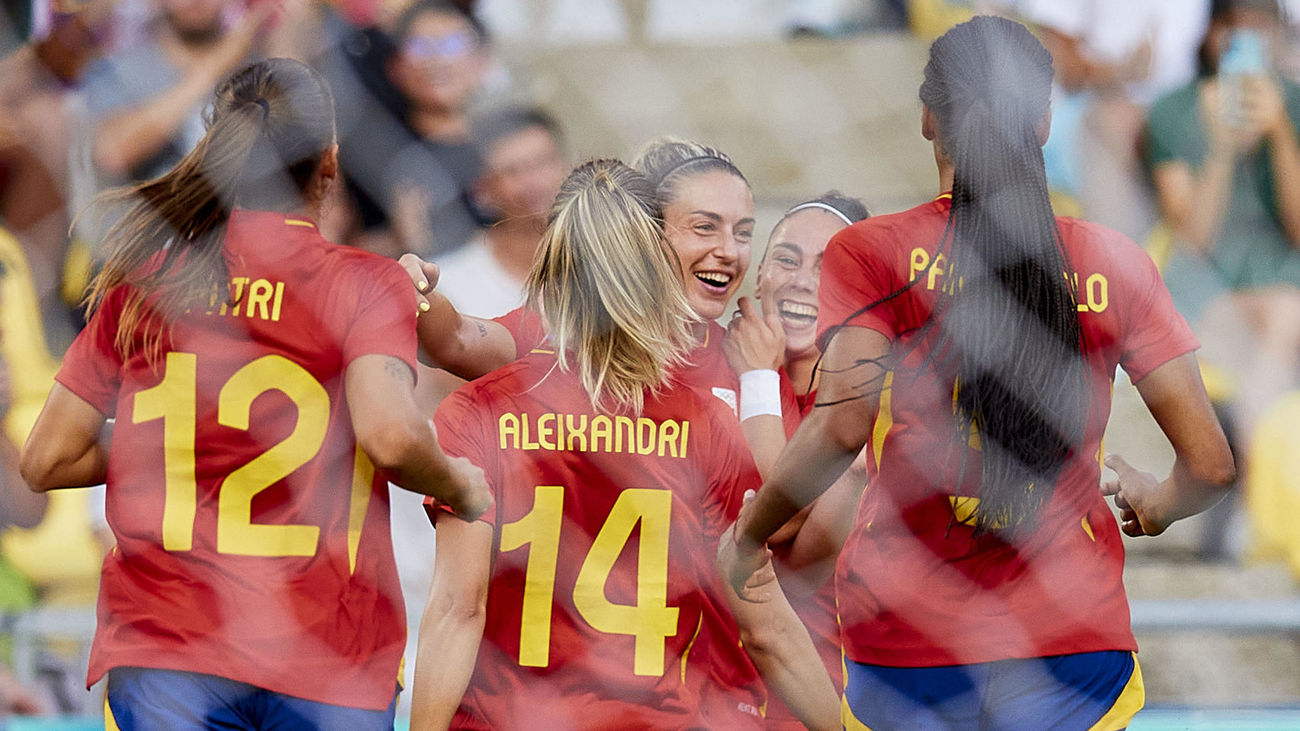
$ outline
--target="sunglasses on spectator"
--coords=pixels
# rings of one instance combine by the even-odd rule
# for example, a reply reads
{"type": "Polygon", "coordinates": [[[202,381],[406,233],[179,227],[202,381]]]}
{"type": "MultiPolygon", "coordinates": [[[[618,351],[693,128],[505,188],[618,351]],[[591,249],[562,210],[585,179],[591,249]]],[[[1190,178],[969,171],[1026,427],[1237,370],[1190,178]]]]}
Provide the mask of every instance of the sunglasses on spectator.
{"type": "Polygon", "coordinates": [[[444,35],[432,36],[413,36],[407,39],[403,47],[405,54],[417,60],[444,59],[464,57],[478,45],[475,35],[467,31],[462,31],[444,35]]]}

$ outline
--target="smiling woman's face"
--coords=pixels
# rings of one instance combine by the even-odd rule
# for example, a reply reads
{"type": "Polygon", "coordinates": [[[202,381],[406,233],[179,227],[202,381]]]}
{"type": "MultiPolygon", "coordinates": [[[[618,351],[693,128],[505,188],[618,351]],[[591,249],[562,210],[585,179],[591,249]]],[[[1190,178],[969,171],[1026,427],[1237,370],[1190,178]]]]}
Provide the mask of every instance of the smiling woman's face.
{"type": "Polygon", "coordinates": [[[746,182],[731,172],[720,170],[711,170],[684,177],[674,186],[673,199],[664,206],[667,238],[680,259],[686,296],[694,311],[704,319],[716,319],[722,316],[740,284],[749,265],[754,224],[752,195],[746,182]]]}
{"type": "Polygon", "coordinates": [[[756,293],[766,308],[775,307],[786,335],[786,351],[788,359],[815,352],[818,308],[818,292],[823,254],[830,238],[845,226],[845,222],[828,211],[810,208],[795,213],[782,220],[773,231],[767,254],[759,269],[756,293]]]}

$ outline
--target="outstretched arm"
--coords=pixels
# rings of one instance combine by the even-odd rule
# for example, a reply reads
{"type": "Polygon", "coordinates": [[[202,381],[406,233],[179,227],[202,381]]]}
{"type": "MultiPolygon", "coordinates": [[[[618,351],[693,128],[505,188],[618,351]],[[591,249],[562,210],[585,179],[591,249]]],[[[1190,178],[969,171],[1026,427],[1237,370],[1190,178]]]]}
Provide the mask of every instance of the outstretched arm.
{"type": "Polygon", "coordinates": [[[798,528],[789,551],[781,565],[783,584],[787,593],[814,593],[832,578],[838,556],[856,520],[858,504],[868,483],[865,449],[826,492],[812,504],[807,517],[798,528]]]}
{"type": "Polygon", "coordinates": [[[442,368],[461,378],[472,380],[510,363],[517,358],[515,341],[505,327],[495,321],[465,316],[458,312],[447,298],[435,290],[439,274],[436,264],[424,261],[414,254],[406,253],[399,260],[422,298],[417,326],[421,360],[427,365],[442,368]]]}
{"type": "Polygon", "coordinates": [[[429,599],[421,621],[412,694],[411,729],[448,729],[471,678],[485,626],[487,593],[490,580],[493,534],[492,526],[481,521],[465,522],[454,516],[442,514],[437,517],[434,578],[429,599]]]}
{"type": "Polygon", "coordinates": [[[747,563],[729,578],[734,586],[740,585],[758,565],[760,549],[772,534],[830,487],[850,466],[869,438],[886,372],[884,361],[890,351],[890,343],[885,335],[867,328],[845,327],[831,339],[822,361],[818,405],[793,436],[755,500],[751,509],[742,513],[736,528],[736,549],[747,563]]]}
{"type": "Polygon", "coordinates": [[[1129,536],[1158,535],[1174,522],[1208,509],[1220,500],[1235,481],[1236,469],[1229,446],[1208,399],[1194,354],[1188,353],[1154,369],[1136,384],[1139,393],[1174,448],[1176,458],[1169,477],[1162,482],[1151,474],[1134,469],[1118,455],[1110,455],[1105,462],[1119,477],[1102,485],[1103,495],[1113,495],[1120,512],[1121,528],[1129,536]]]}
{"type": "MultiPolygon", "coordinates": [[[[764,562],[739,592],[724,581],[724,591],[740,632],[741,643],[760,673],[765,683],[809,729],[840,729],[837,694],[806,629],[789,603],[776,577],[769,551],[763,550],[764,562]]],[[[720,546],[734,545],[734,525],[720,538],[720,546]]],[[[720,568],[727,573],[726,556],[720,552],[720,568]]]]}
{"type": "Polygon", "coordinates": [[[432,422],[421,414],[414,399],[414,376],[406,362],[392,356],[373,354],[358,357],[348,365],[345,374],[345,387],[352,423],[358,444],[375,465],[396,484],[411,491],[432,496],[452,507],[458,516],[472,520],[483,514],[492,504],[491,495],[481,470],[465,459],[448,457],[440,448],[432,422]]]}

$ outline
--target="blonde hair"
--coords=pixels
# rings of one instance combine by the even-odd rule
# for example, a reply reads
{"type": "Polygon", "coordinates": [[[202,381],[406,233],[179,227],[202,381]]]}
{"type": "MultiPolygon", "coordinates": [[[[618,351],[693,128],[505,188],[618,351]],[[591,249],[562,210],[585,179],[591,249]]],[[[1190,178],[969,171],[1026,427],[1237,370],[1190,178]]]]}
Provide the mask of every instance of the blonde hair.
{"type": "Polygon", "coordinates": [[[696,345],[691,326],[698,319],[686,299],[674,253],[664,237],[660,209],[652,187],[645,177],[617,160],[601,159],[582,164],[566,178],[555,201],[527,286],[529,303],[544,315],[562,370],[570,370],[569,358],[573,356],[583,385],[596,409],[641,412],[646,389],[656,392],[665,385],[672,370],[684,364],[686,355],[696,345]]]}
{"type": "Polygon", "coordinates": [[[666,205],[676,198],[676,184],[684,177],[716,170],[730,173],[748,185],[748,181],[735,165],[729,156],[717,149],[700,143],[669,136],[662,136],[651,140],[642,148],[632,163],[632,167],[644,174],[649,181],[662,205],[666,205]]]}

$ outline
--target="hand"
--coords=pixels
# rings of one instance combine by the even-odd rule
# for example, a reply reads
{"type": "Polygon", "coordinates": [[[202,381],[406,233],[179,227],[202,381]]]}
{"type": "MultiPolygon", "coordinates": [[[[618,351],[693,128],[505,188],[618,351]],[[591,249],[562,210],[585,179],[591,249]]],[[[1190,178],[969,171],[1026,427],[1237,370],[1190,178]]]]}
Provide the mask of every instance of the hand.
{"type": "Polygon", "coordinates": [[[1243,111],[1248,127],[1258,137],[1271,136],[1290,131],[1291,125],[1280,86],[1271,78],[1264,76],[1250,76],[1242,80],[1243,111]]]}
{"type": "Polygon", "coordinates": [[[1243,105],[1240,111],[1224,107],[1228,101],[1223,99],[1224,87],[1219,79],[1211,79],[1202,83],[1198,97],[1199,110],[1206,132],[1210,153],[1235,157],[1251,149],[1260,141],[1262,133],[1257,124],[1248,117],[1244,104],[1244,96],[1240,101],[1243,105]]]}
{"type": "Polygon", "coordinates": [[[423,260],[414,253],[405,253],[398,259],[398,263],[403,267],[416,289],[421,312],[429,310],[429,303],[426,295],[435,289],[439,280],[440,272],[437,264],[423,260]]]}
{"type": "Polygon", "coordinates": [[[770,550],[765,546],[758,546],[737,540],[735,523],[721,535],[716,561],[719,572],[738,597],[744,601],[758,603],[769,601],[772,597],[771,590],[780,591],[772,564],[770,550]]]}
{"type": "Polygon", "coordinates": [[[450,467],[453,478],[458,485],[458,501],[452,507],[457,517],[468,522],[476,520],[488,511],[494,505],[494,499],[482,469],[467,459],[458,457],[449,459],[450,467]]]}
{"type": "Polygon", "coordinates": [[[737,374],[760,369],[777,370],[783,365],[785,357],[785,332],[774,306],[764,305],[764,313],[760,315],[750,298],[742,297],[739,301],[739,308],[729,325],[723,343],[724,353],[730,366],[737,374]]]}
{"type": "Polygon", "coordinates": [[[210,67],[222,76],[244,64],[270,24],[269,20],[279,12],[281,2],[259,2],[248,10],[238,22],[213,46],[209,56],[210,67]]]}
{"type": "Polygon", "coordinates": [[[1161,483],[1153,474],[1135,469],[1118,455],[1112,454],[1105,459],[1105,465],[1116,472],[1117,479],[1104,482],[1101,488],[1102,496],[1113,496],[1115,505],[1120,511],[1121,528],[1125,534],[1132,537],[1160,535],[1168,528],[1169,523],[1160,516],[1159,503],[1161,495],[1161,483]]]}

